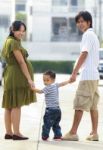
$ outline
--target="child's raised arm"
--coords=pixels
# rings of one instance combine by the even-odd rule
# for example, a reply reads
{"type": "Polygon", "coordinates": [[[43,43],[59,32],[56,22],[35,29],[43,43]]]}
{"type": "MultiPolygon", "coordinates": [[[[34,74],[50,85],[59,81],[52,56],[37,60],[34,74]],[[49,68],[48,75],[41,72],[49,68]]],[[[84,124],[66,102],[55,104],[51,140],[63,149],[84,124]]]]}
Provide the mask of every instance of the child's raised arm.
{"type": "Polygon", "coordinates": [[[66,85],[70,83],[70,80],[69,80],[59,83],[59,87],[61,87],[66,85]]]}
{"type": "Polygon", "coordinates": [[[34,87],[33,86],[32,90],[37,93],[42,94],[43,92],[43,91],[34,87]]]}

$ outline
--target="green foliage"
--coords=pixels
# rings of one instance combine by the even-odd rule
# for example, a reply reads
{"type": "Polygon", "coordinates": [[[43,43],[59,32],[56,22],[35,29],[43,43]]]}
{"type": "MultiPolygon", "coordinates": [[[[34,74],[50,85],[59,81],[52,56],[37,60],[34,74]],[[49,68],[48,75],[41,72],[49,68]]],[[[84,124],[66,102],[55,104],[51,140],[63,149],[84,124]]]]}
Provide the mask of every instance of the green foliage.
{"type": "Polygon", "coordinates": [[[103,40],[100,45],[103,49],[103,40]]]}
{"type": "Polygon", "coordinates": [[[26,25],[26,21],[27,19],[26,14],[22,13],[18,12],[20,13],[16,13],[16,20],[19,20],[25,23],[26,25]]]}
{"type": "Polygon", "coordinates": [[[47,70],[52,70],[56,72],[57,73],[65,73],[70,74],[72,71],[74,62],[72,61],[31,61],[31,62],[33,66],[34,72],[37,73],[41,73],[46,71],[47,70]]]}

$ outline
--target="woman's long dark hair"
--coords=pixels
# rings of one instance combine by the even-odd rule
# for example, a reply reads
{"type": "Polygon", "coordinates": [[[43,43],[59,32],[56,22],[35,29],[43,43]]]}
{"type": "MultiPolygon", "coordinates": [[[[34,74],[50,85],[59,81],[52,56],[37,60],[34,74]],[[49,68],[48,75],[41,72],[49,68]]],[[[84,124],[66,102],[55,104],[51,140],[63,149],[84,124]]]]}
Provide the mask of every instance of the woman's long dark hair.
{"type": "Polygon", "coordinates": [[[22,24],[24,26],[25,32],[26,30],[26,25],[21,21],[14,21],[11,26],[10,29],[9,37],[10,36],[14,37],[14,35],[13,31],[19,31],[19,30],[22,24]]]}

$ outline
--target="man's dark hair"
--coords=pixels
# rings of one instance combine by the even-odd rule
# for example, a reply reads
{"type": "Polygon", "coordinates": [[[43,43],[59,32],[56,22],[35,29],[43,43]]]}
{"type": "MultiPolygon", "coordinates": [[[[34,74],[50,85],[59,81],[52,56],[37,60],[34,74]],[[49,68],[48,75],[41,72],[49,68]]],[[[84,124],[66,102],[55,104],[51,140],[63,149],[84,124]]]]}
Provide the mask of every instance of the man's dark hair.
{"type": "Polygon", "coordinates": [[[51,77],[49,78],[55,79],[56,77],[56,73],[53,71],[49,70],[45,72],[44,71],[44,75],[49,75],[51,77]]]}
{"type": "Polygon", "coordinates": [[[78,23],[78,20],[82,17],[86,22],[90,22],[90,29],[92,26],[92,18],[91,14],[87,11],[80,11],[75,18],[75,22],[78,23]]]}

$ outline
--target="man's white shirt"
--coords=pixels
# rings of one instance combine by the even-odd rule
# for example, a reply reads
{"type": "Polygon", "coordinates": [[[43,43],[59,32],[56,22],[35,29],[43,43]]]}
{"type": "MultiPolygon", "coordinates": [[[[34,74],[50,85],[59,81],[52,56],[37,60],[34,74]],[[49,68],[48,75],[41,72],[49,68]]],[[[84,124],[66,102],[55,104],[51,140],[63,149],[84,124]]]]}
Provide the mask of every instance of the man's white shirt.
{"type": "Polygon", "coordinates": [[[100,46],[99,41],[96,34],[94,32],[92,28],[90,28],[86,30],[86,33],[85,31],[82,37],[81,45],[80,46],[81,52],[87,51],[88,53],[87,57],[83,64],[81,68],[81,76],[80,80],[98,80],[99,78],[98,66],[99,62],[99,48],[100,46]]]}

